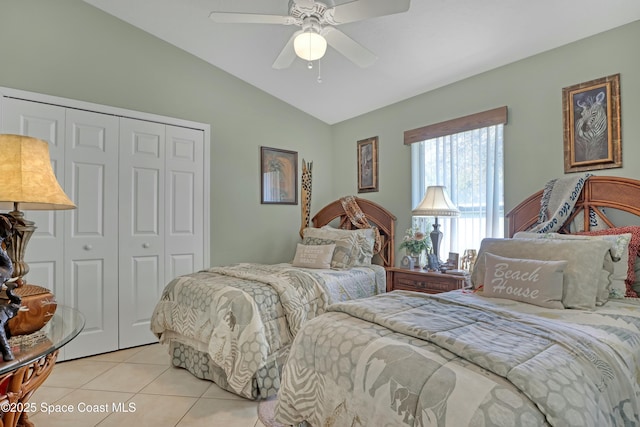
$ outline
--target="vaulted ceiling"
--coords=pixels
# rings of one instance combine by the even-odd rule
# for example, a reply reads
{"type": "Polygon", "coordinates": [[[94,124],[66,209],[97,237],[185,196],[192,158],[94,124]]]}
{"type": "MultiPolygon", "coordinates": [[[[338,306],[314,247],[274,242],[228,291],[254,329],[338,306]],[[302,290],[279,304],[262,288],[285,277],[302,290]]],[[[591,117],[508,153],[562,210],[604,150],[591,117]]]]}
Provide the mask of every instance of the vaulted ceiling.
{"type": "MultiPolygon", "coordinates": [[[[413,0],[407,12],[339,25],[340,30],[378,56],[374,64],[366,68],[360,68],[330,47],[325,56],[309,70],[306,61],[297,58],[290,68],[276,70],[271,66],[297,27],[285,25],[250,24],[220,24],[209,19],[209,13],[216,11],[288,15],[288,0],[84,0],[96,7],[190,53],[317,118],[331,125],[465,78],[610,29],[640,19],[640,0],[413,0]]],[[[351,0],[328,0],[324,2],[329,8],[351,0]]]]}

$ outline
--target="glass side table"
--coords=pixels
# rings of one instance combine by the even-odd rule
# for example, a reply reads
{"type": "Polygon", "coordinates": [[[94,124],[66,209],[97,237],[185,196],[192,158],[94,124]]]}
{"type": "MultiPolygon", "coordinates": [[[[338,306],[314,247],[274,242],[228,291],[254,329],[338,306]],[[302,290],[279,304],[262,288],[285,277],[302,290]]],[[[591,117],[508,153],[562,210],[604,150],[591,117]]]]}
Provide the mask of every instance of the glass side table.
{"type": "Polygon", "coordinates": [[[15,360],[0,363],[0,427],[28,426],[32,427],[33,423],[28,420],[27,412],[31,412],[28,402],[34,392],[46,379],[50,374],[56,361],[59,349],[76,337],[83,329],[85,322],[83,315],[78,311],[69,307],[59,305],[53,317],[41,330],[27,336],[14,337],[10,341],[15,360]]]}

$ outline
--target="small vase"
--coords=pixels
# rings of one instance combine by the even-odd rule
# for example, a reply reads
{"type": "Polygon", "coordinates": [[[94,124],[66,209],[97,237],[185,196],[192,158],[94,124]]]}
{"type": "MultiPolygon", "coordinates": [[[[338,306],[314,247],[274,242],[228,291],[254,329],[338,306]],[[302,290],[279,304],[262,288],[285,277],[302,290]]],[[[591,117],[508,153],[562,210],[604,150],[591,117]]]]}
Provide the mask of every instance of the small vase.
{"type": "Polygon", "coordinates": [[[409,256],[413,259],[414,265],[414,266],[422,268],[424,265],[424,261],[421,255],[423,254],[419,253],[408,253],[408,257],[409,256]]]}

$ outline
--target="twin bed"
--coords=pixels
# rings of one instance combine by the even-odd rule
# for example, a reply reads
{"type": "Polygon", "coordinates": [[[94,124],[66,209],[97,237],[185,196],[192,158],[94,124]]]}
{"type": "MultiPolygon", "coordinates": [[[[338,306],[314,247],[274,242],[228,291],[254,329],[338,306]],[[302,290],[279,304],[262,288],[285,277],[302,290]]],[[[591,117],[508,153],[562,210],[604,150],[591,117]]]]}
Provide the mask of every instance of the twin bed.
{"type": "MultiPolygon", "coordinates": [[[[592,177],[587,180],[569,222],[584,230],[580,235],[520,235],[513,239],[490,239],[483,241],[471,279],[475,289],[429,295],[400,291],[331,305],[326,313],[306,322],[295,337],[283,372],[275,419],[288,426],[305,422],[312,426],[542,426],[640,426],[640,282],[636,280],[640,237],[640,181],[611,177],[592,177]],[[589,230],[594,215],[606,230],[589,230]]],[[[510,237],[537,224],[542,190],[527,199],[508,214],[510,237]]]]}
{"type": "Polygon", "coordinates": [[[312,218],[313,228],[305,230],[303,240],[292,263],[269,265],[245,263],[213,268],[176,278],[167,284],[151,318],[151,329],[169,348],[173,366],[184,368],[199,378],[210,380],[227,390],[250,399],[262,399],[276,394],[280,386],[280,374],[293,338],[305,322],[322,313],[331,303],[372,296],[386,291],[385,266],[394,265],[394,216],[376,203],[355,197],[359,211],[365,215],[366,221],[353,221],[340,199],[326,206],[312,218]],[[374,226],[379,235],[378,244],[374,251],[375,237],[374,226]],[[360,229],[355,224],[373,227],[360,229]],[[321,250],[327,257],[317,256],[321,250]]]}

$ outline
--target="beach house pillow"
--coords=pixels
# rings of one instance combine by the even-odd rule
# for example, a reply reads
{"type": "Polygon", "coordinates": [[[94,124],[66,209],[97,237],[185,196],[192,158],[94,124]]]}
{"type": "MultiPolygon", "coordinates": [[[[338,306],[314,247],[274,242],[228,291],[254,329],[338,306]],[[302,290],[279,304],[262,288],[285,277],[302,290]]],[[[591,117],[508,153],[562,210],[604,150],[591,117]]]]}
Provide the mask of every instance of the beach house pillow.
{"type": "Polygon", "coordinates": [[[625,296],[627,289],[626,284],[629,272],[629,245],[632,237],[632,233],[594,236],[596,235],[548,233],[518,232],[512,237],[517,238],[538,238],[563,239],[567,240],[592,239],[609,241],[611,244],[610,253],[613,266],[613,272],[610,278],[606,275],[600,280],[597,298],[597,305],[603,305],[610,298],[621,298],[625,296]]]}
{"type": "Polygon", "coordinates": [[[526,259],[517,259],[498,256],[487,252],[484,256],[486,268],[482,295],[488,297],[504,298],[523,302],[548,308],[565,309],[562,303],[563,291],[564,271],[567,266],[568,261],[545,261],[526,259]]]}
{"type": "Polygon", "coordinates": [[[327,269],[331,268],[331,262],[336,245],[335,244],[321,245],[305,245],[298,243],[294,259],[292,263],[293,266],[298,267],[322,269],[327,269]]]}
{"type": "Polygon", "coordinates": [[[562,302],[565,308],[588,309],[594,309],[596,305],[596,297],[599,282],[605,268],[605,256],[609,254],[610,246],[609,242],[598,240],[525,239],[508,239],[486,238],[481,242],[477,260],[472,273],[472,285],[476,288],[483,284],[486,270],[484,253],[491,253],[499,256],[522,259],[553,260],[564,260],[568,262],[564,272],[564,282],[562,302]]]}

